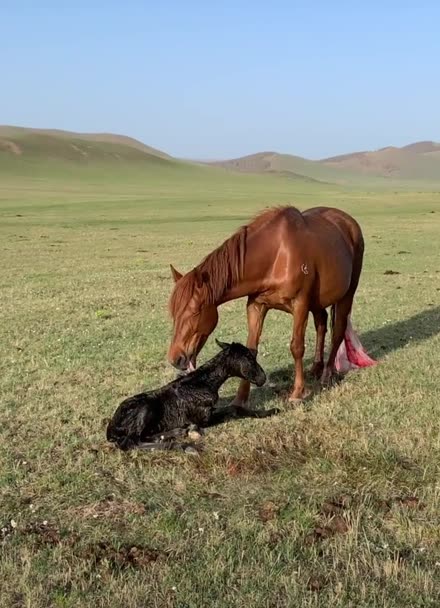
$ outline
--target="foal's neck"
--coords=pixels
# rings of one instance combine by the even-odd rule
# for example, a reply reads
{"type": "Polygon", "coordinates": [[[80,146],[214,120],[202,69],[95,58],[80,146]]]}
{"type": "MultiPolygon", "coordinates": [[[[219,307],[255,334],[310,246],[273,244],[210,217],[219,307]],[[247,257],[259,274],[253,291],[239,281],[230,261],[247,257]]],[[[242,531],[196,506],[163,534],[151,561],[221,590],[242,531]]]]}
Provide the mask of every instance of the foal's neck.
{"type": "Polygon", "coordinates": [[[210,386],[215,389],[218,390],[227,379],[234,376],[236,374],[232,373],[227,361],[227,358],[220,352],[217,356],[200,367],[198,371],[203,372],[210,386]]]}

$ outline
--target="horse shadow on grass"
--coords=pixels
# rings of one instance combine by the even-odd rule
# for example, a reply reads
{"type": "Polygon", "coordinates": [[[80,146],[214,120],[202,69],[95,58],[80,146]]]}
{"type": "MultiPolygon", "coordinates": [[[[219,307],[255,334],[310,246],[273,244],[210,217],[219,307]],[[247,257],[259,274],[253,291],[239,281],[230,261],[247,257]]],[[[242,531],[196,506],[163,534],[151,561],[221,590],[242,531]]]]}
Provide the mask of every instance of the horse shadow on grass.
{"type": "MultiPolygon", "coordinates": [[[[429,308],[403,320],[387,324],[379,328],[363,333],[360,337],[362,344],[368,353],[379,362],[382,358],[391,353],[411,345],[420,343],[433,337],[440,333],[440,306],[429,308]]],[[[267,372],[268,379],[266,385],[261,388],[251,392],[251,400],[252,406],[263,407],[265,403],[272,401],[276,398],[282,398],[287,395],[293,384],[293,360],[289,365],[267,372]]],[[[311,400],[320,392],[321,388],[319,383],[306,372],[307,382],[312,385],[313,390],[311,400]]],[[[228,405],[235,396],[229,393],[227,397],[221,398],[218,405],[222,407],[228,405]]],[[[310,369],[312,362],[312,358],[305,358],[305,368],[310,369]]],[[[344,381],[341,377],[337,382],[344,381]]]]}

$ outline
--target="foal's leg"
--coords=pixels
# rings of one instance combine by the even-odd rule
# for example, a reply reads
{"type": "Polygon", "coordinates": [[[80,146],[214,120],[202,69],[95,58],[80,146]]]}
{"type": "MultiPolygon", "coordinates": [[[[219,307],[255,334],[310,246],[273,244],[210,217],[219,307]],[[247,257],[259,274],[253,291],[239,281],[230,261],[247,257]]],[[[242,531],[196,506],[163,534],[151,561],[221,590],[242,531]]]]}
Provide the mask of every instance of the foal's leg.
{"type": "Polygon", "coordinates": [[[138,449],[147,451],[150,450],[167,450],[174,449],[177,445],[175,440],[186,437],[187,433],[187,428],[178,428],[167,431],[143,438],[145,440],[140,442],[135,446],[138,449]]]}
{"type": "Polygon", "coordinates": [[[324,356],[325,338],[327,330],[327,324],[328,314],[324,308],[313,313],[314,321],[316,332],[316,343],[314,361],[311,370],[312,375],[317,378],[321,378],[324,367],[324,356]]]}
{"type": "Polygon", "coordinates": [[[338,350],[344,338],[347,326],[347,322],[352,306],[354,294],[348,292],[335,306],[335,315],[334,324],[332,332],[332,341],[330,353],[321,380],[321,384],[329,384],[335,371],[335,361],[338,350]]]}
{"type": "MultiPolygon", "coordinates": [[[[257,350],[265,318],[268,310],[265,305],[257,303],[249,297],[247,304],[248,337],[247,342],[248,348],[257,350]]],[[[242,405],[248,401],[250,389],[250,383],[245,380],[241,380],[236,397],[234,399],[231,404],[235,406],[242,405]]]]}
{"type": "Polygon", "coordinates": [[[294,305],[294,329],[291,344],[291,350],[295,363],[295,378],[293,390],[289,398],[290,402],[298,402],[303,400],[310,394],[310,390],[305,390],[304,371],[303,360],[305,349],[305,335],[309,311],[306,303],[302,301],[296,301],[294,305]]]}

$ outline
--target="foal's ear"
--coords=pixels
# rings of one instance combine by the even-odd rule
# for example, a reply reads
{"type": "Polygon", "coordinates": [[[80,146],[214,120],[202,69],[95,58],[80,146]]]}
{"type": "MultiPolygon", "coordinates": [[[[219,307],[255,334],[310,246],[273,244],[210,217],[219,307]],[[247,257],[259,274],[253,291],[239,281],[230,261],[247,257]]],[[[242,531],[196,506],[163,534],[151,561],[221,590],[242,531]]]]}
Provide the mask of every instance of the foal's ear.
{"type": "Polygon", "coordinates": [[[178,271],[174,268],[172,264],[170,264],[170,267],[173,280],[176,282],[181,279],[183,275],[178,271]]]}
{"type": "Polygon", "coordinates": [[[228,343],[219,341],[216,337],[215,340],[218,346],[223,350],[229,347],[230,345],[228,343]]]}

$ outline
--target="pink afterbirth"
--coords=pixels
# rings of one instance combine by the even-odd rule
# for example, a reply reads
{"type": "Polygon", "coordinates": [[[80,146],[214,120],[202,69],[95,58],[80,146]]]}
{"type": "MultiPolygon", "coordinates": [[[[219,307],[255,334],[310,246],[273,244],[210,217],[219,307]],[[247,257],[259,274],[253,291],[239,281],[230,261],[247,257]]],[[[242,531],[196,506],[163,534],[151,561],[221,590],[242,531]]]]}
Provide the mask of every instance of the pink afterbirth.
{"type": "Polygon", "coordinates": [[[347,327],[343,341],[337,353],[335,364],[336,370],[341,373],[345,373],[352,370],[376,365],[377,362],[368,355],[363,347],[359,338],[352,326],[351,319],[351,315],[349,315],[347,322],[347,327]]]}

